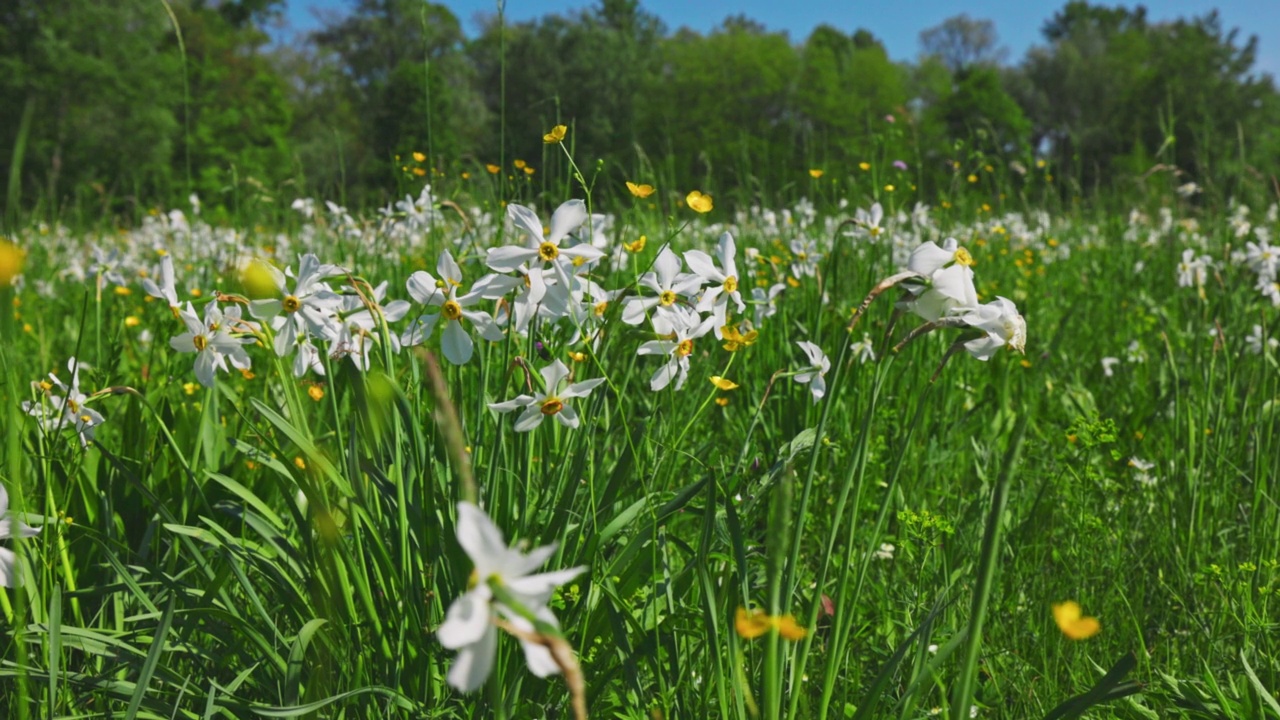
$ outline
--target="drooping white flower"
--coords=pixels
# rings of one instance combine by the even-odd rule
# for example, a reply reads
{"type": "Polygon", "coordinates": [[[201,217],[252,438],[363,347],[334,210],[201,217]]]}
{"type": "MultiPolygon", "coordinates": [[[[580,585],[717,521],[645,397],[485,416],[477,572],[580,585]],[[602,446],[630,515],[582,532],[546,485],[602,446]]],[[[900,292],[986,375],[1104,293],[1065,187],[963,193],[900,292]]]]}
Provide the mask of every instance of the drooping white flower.
{"type": "Polygon", "coordinates": [[[850,348],[860,363],[874,362],[876,358],[873,341],[869,334],[864,331],[862,340],[851,344],[850,348]]]}
{"type": "Polygon", "coordinates": [[[469,334],[462,326],[462,320],[470,323],[475,333],[483,339],[496,342],[503,338],[502,331],[488,313],[470,309],[482,300],[500,298],[520,283],[520,278],[492,275],[482,278],[471,292],[459,294],[463,279],[461,270],[449,251],[445,249],[437,260],[437,278],[424,271],[414,272],[407,282],[407,289],[414,300],[426,306],[440,308],[439,313],[429,313],[419,316],[402,335],[404,345],[416,345],[429,337],[440,322],[444,323],[441,338],[442,352],[448,360],[456,365],[464,365],[473,356],[474,344],[469,334]]]}
{"type": "Polygon", "coordinates": [[[1021,353],[1025,352],[1026,324],[1013,302],[999,295],[996,300],[976,307],[962,317],[965,323],[986,333],[983,337],[965,343],[966,350],[975,358],[985,361],[990,359],[997,350],[1006,346],[1021,353]]]}
{"type": "Polygon", "coordinates": [[[960,314],[977,307],[978,303],[976,290],[973,280],[973,272],[970,267],[957,263],[945,267],[934,272],[928,279],[926,287],[914,298],[907,302],[907,309],[931,323],[947,315],[960,314]]]}
{"type": "Polygon", "coordinates": [[[907,262],[907,269],[923,276],[928,277],[947,266],[954,264],[969,266],[974,264],[972,257],[966,249],[960,246],[956,238],[946,238],[941,246],[932,241],[923,242],[913,250],[907,262]]]}
{"type": "MultiPolygon", "coordinates": [[[[445,648],[459,651],[446,677],[449,684],[460,691],[469,692],[480,688],[491,672],[496,653],[497,635],[494,619],[496,613],[517,629],[528,632],[534,629],[530,622],[512,609],[495,600],[491,583],[497,583],[542,622],[558,627],[558,622],[547,605],[556,588],[580,575],[586,568],[582,566],[545,573],[532,573],[555,554],[557,546],[553,544],[533,549],[528,554],[507,546],[501,532],[480,508],[469,502],[459,502],[458,506],[457,539],[475,567],[469,589],[452,603],[447,612],[445,621],[437,631],[437,637],[445,648]]],[[[548,649],[542,645],[520,639],[530,671],[540,677],[546,677],[560,670],[548,649]]]]}
{"type": "Polygon", "coordinates": [[[707,253],[699,250],[690,250],[683,255],[691,270],[709,286],[703,293],[697,305],[698,312],[711,312],[716,321],[714,327],[717,338],[722,337],[721,329],[727,322],[727,307],[729,300],[734,300],[737,313],[742,313],[746,307],[739,291],[739,280],[736,262],[736,244],[731,234],[725,231],[720,237],[717,248],[718,266],[707,253]]]}
{"type": "Polygon", "coordinates": [[[815,403],[822,399],[826,391],[825,373],[829,371],[831,364],[829,359],[818,345],[809,341],[797,341],[796,344],[805,352],[809,364],[793,377],[796,382],[808,384],[815,403]]]}
{"type": "Polygon", "coordinates": [[[552,417],[560,424],[571,429],[579,427],[580,419],[576,411],[568,405],[568,400],[587,396],[595,387],[604,382],[604,378],[595,378],[561,387],[571,372],[559,359],[539,371],[544,381],[544,390],[533,395],[522,394],[509,401],[488,404],[490,409],[504,413],[523,408],[523,412],[517,418],[514,428],[517,432],[528,432],[539,426],[545,418],[552,417]]]}
{"type": "MultiPolygon", "coordinates": [[[[8,495],[4,486],[0,483],[0,540],[16,537],[31,537],[39,533],[40,529],[30,527],[18,520],[10,518],[8,512],[8,495]]],[[[17,565],[18,559],[14,551],[7,548],[0,547],[0,586],[13,587],[18,583],[20,577],[17,571],[17,565]]]]}

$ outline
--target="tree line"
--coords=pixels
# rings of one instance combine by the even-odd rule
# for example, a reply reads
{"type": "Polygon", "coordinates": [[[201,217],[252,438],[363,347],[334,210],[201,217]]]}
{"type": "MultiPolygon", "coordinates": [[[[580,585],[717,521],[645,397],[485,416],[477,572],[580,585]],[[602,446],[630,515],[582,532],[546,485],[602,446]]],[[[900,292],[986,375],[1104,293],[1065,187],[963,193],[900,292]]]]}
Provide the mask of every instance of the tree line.
{"type": "Polygon", "coordinates": [[[1280,148],[1280,102],[1272,78],[1256,70],[1257,39],[1224,27],[1217,13],[1165,22],[1152,21],[1144,8],[1114,8],[1072,0],[1044,22],[1041,43],[1014,61],[1001,48],[992,22],[960,15],[921,33],[921,54],[912,62],[895,62],[871,31],[821,25],[800,42],[740,15],[705,33],[670,29],[636,0],[602,0],[588,10],[515,23],[492,13],[472,39],[448,7],[420,0],[359,0],[295,44],[272,43],[268,30],[282,13],[282,0],[0,0],[0,159],[7,211],[125,215],[199,196],[211,213],[281,207],[303,194],[366,208],[382,206],[425,181],[454,192],[497,181],[500,195],[554,190],[572,170],[541,138],[553,126],[565,123],[578,169],[602,193],[618,192],[626,180],[717,190],[735,199],[784,202],[853,177],[871,194],[909,191],[924,199],[964,192],[1039,191],[1059,198],[1127,195],[1191,183],[1219,198],[1269,191],[1280,148]]]}

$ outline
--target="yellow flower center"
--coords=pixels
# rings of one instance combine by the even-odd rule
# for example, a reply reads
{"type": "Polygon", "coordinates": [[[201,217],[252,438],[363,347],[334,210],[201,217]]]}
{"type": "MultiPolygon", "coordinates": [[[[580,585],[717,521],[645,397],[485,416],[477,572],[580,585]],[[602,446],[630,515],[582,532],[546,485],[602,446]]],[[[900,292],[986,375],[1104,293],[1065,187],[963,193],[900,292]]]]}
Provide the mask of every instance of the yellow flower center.
{"type": "Polygon", "coordinates": [[[282,305],[284,310],[289,313],[296,313],[301,308],[302,302],[295,296],[290,295],[283,298],[282,305]]]}
{"type": "Polygon", "coordinates": [[[558,246],[548,241],[544,241],[539,245],[538,254],[541,260],[548,262],[555,260],[559,256],[559,252],[558,246]]]}
{"type": "Polygon", "coordinates": [[[445,319],[450,320],[458,320],[462,315],[462,309],[458,302],[454,300],[448,300],[443,304],[441,312],[445,319]]]}
{"type": "Polygon", "coordinates": [[[675,355],[682,357],[687,357],[693,352],[693,339],[685,339],[678,344],[675,350],[675,355]]]}
{"type": "Polygon", "coordinates": [[[558,398],[554,396],[549,396],[541,405],[541,413],[547,416],[551,416],[561,412],[564,406],[563,402],[558,398]]]}
{"type": "Polygon", "coordinates": [[[736,292],[738,287],[738,279],[734,276],[728,276],[723,283],[724,292],[729,293],[736,292]]]}
{"type": "Polygon", "coordinates": [[[955,251],[954,259],[957,264],[973,267],[976,263],[976,262],[970,253],[964,248],[960,248],[955,251]]]}
{"type": "Polygon", "coordinates": [[[675,292],[670,290],[666,290],[660,293],[659,299],[662,306],[671,306],[676,302],[677,296],[675,292]]]}
{"type": "Polygon", "coordinates": [[[195,335],[193,338],[193,344],[197,351],[203,351],[207,347],[208,343],[207,338],[203,335],[195,335]]]}
{"type": "Polygon", "coordinates": [[[608,303],[607,301],[603,301],[594,305],[594,315],[597,317],[603,317],[607,309],[608,303]]]}

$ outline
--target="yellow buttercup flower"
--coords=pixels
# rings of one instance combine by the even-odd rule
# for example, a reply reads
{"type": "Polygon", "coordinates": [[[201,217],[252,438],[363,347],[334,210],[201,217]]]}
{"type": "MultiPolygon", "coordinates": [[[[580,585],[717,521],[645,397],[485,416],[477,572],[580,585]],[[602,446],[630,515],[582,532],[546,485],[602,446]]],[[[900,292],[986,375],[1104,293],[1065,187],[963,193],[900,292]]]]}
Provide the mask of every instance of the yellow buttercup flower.
{"type": "Polygon", "coordinates": [[[490,174],[498,174],[501,169],[498,165],[490,163],[485,166],[486,171],[490,174]]]}
{"type": "Polygon", "coordinates": [[[735,615],[735,628],[738,634],[745,639],[754,639],[763,635],[771,629],[776,629],[784,639],[795,641],[802,639],[807,635],[807,630],[799,625],[792,615],[772,616],[761,610],[749,611],[739,606],[735,615]]]}
{"type": "Polygon", "coordinates": [[[641,199],[649,197],[655,190],[655,188],[648,184],[636,184],[627,180],[626,186],[632,195],[641,199]]]}
{"type": "Polygon", "coordinates": [[[314,401],[318,401],[322,400],[325,394],[323,387],[319,385],[311,385],[307,391],[309,397],[314,401]]]}
{"type": "Polygon", "coordinates": [[[705,213],[710,212],[713,208],[713,201],[711,196],[704,194],[698,190],[694,190],[689,193],[686,198],[686,202],[690,208],[699,213],[705,213]]]}
{"type": "Polygon", "coordinates": [[[415,152],[411,154],[415,162],[421,163],[425,161],[426,155],[420,152],[415,152]]]}
{"type": "Polygon", "coordinates": [[[817,179],[821,178],[824,174],[824,170],[814,168],[816,169],[809,169],[808,173],[809,173],[812,178],[817,179]]]}
{"type": "Polygon", "coordinates": [[[729,391],[739,388],[739,384],[720,376],[711,376],[708,380],[720,390],[729,391]]]}
{"type": "Polygon", "coordinates": [[[1053,604],[1052,609],[1055,620],[1064,635],[1073,640],[1085,640],[1097,634],[1101,629],[1100,623],[1096,618],[1083,616],[1081,606],[1074,601],[1069,600],[1064,602],[1053,604]]]}
{"type": "Polygon", "coordinates": [[[640,238],[633,242],[629,243],[623,243],[623,246],[626,251],[634,254],[642,251],[645,247],[647,243],[647,236],[642,235],[640,238]]]}
{"type": "Polygon", "coordinates": [[[567,126],[563,125],[556,125],[553,129],[542,137],[545,144],[555,144],[563,141],[567,132],[567,126]]]}
{"type": "Polygon", "coordinates": [[[536,172],[534,167],[526,166],[523,168],[523,172],[527,175],[531,176],[536,172]]]}
{"type": "Polygon", "coordinates": [[[870,163],[866,162],[861,162],[858,167],[863,171],[870,171],[871,167],[870,163]]]}
{"type": "Polygon", "coordinates": [[[736,324],[724,326],[721,330],[723,342],[723,348],[727,351],[734,352],[754,344],[758,338],[758,331],[752,330],[744,334],[739,331],[736,324]]]}
{"type": "Polygon", "coordinates": [[[515,159],[513,162],[513,166],[517,169],[521,169],[521,170],[525,168],[527,164],[523,159],[515,159]]]}

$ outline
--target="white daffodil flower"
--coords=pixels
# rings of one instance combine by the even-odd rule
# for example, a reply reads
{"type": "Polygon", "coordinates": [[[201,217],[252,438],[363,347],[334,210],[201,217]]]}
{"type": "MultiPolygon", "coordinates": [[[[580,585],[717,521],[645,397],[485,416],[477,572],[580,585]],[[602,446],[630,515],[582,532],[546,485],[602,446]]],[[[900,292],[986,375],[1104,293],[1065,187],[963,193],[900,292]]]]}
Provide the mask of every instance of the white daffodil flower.
{"type": "Polygon", "coordinates": [[[1189,248],[1184,250],[1181,260],[1178,265],[1178,286],[1183,287],[1200,287],[1204,285],[1207,277],[1207,270],[1212,264],[1211,258],[1206,255],[1201,256],[1197,258],[1193,249],[1189,248]]]}
{"type": "Polygon", "coordinates": [[[822,399],[826,393],[825,373],[829,371],[831,364],[829,359],[818,345],[809,341],[797,341],[796,343],[805,353],[809,362],[808,366],[794,376],[796,382],[808,384],[815,403],[822,399]]]}
{"type": "Polygon", "coordinates": [[[1122,362],[1119,357],[1108,357],[1104,357],[1100,360],[1104,374],[1104,376],[1109,378],[1114,376],[1114,367],[1122,362]]]}
{"type": "MultiPolygon", "coordinates": [[[[386,280],[372,290],[372,308],[351,288],[346,289],[354,294],[342,295],[340,303],[336,309],[338,332],[330,344],[329,354],[332,358],[349,357],[360,371],[368,371],[370,351],[380,342],[378,314],[385,318],[386,323],[397,322],[405,316],[411,305],[405,300],[397,300],[383,305],[388,285],[386,280]]],[[[391,333],[389,339],[390,352],[397,353],[400,349],[400,339],[395,333],[391,333]]]]}
{"type": "Polygon", "coordinates": [[[971,267],[957,263],[936,271],[930,276],[926,288],[907,304],[908,309],[930,323],[945,316],[962,313],[978,306],[978,300],[971,267]]]}
{"type": "MultiPolygon", "coordinates": [[[[6,539],[14,537],[31,537],[39,533],[41,529],[29,527],[20,521],[8,517],[8,496],[4,486],[0,483],[0,539],[6,539]]],[[[18,583],[19,577],[17,570],[18,559],[16,553],[9,549],[0,547],[0,586],[13,587],[18,583]]]]}
{"type": "Polygon", "coordinates": [[[489,248],[486,261],[489,267],[497,272],[515,272],[524,264],[549,263],[554,266],[562,257],[569,262],[581,257],[585,261],[594,261],[604,256],[603,251],[589,244],[581,244],[570,247],[561,247],[562,241],[579,228],[587,219],[586,204],[581,200],[574,199],[561,204],[553,214],[549,233],[544,240],[542,224],[536,213],[528,207],[513,203],[508,205],[507,214],[517,229],[526,232],[526,244],[489,248]]]}
{"type": "Polygon", "coordinates": [[[818,264],[822,256],[818,251],[816,242],[807,238],[796,238],[791,241],[790,246],[792,257],[790,268],[794,277],[798,278],[815,276],[818,264]]]}
{"type": "Polygon", "coordinates": [[[665,388],[675,379],[675,390],[680,389],[686,381],[690,365],[690,357],[694,349],[694,341],[710,331],[715,322],[714,316],[703,319],[697,312],[679,305],[674,312],[668,339],[656,340],[645,342],[637,350],[638,355],[665,355],[669,360],[651,376],[651,390],[656,392],[665,388]]]}
{"type": "MultiPolygon", "coordinates": [[[[447,677],[449,684],[462,692],[471,692],[481,687],[491,672],[496,653],[497,633],[493,620],[496,612],[517,629],[528,632],[533,630],[532,624],[518,613],[495,600],[491,583],[498,583],[541,621],[557,627],[559,623],[547,605],[557,587],[573,579],[586,570],[584,566],[543,573],[532,573],[555,554],[557,546],[553,544],[535,548],[527,554],[507,546],[501,532],[480,508],[468,502],[459,502],[456,532],[458,541],[474,565],[470,587],[449,606],[445,621],[437,631],[436,636],[444,647],[458,651],[447,677]]],[[[520,639],[530,671],[541,678],[559,672],[559,667],[546,646],[520,639]]]]}
{"type": "Polygon", "coordinates": [[[850,345],[850,348],[858,359],[860,363],[874,362],[876,359],[873,340],[868,333],[864,332],[861,340],[850,345]]]}
{"type": "Polygon", "coordinates": [[[203,321],[197,316],[191,302],[179,312],[179,317],[189,331],[170,339],[170,346],[180,353],[196,353],[194,371],[199,382],[206,387],[214,388],[216,371],[220,369],[229,372],[228,363],[235,368],[246,370],[251,367],[251,361],[243,346],[255,342],[254,337],[235,337],[230,332],[238,325],[242,325],[239,306],[232,305],[224,312],[217,307],[216,300],[206,305],[203,321]]]}
{"type": "Polygon", "coordinates": [[[1245,338],[1247,349],[1252,354],[1262,354],[1266,350],[1273,350],[1280,346],[1280,339],[1273,337],[1266,337],[1261,325],[1253,324],[1249,335],[1245,338]]]}
{"type": "Polygon", "coordinates": [[[767,289],[757,287],[752,289],[752,304],[754,305],[753,324],[757,326],[761,325],[764,319],[774,316],[777,312],[777,297],[788,288],[785,283],[776,283],[767,289]]]}
{"type": "Polygon", "coordinates": [[[517,418],[514,428],[517,432],[528,432],[539,426],[545,418],[552,417],[562,425],[571,429],[579,427],[580,419],[577,412],[566,402],[571,399],[585,397],[597,386],[603,382],[605,378],[596,378],[560,387],[570,374],[569,368],[559,359],[539,371],[544,381],[544,391],[534,395],[522,394],[510,401],[488,404],[489,409],[504,413],[523,408],[523,412],[517,418]]]}
{"type": "Polygon", "coordinates": [[[176,291],[174,265],[171,255],[166,254],[161,258],[159,274],[161,282],[158,284],[150,278],[144,278],[142,282],[144,290],[149,296],[166,301],[176,319],[181,306],[176,291]]]}
{"type": "Polygon", "coordinates": [[[661,249],[654,262],[654,270],[642,274],[637,283],[657,294],[653,296],[629,298],[623,308],[622,321],[633,326],[643,322],[650,310],[664,314],[669,313],[681,298],[692,298],[703,286],[703,278],[695,274],[683,273],[681,260],[667,245],[661,249]]]}
{"type": "Polygon", "coordinates": [[[1270,300],[1274,306],[1280,306],[1280,282],[1275,278],[1260,277],[1256,288],[1265,298],[1270,300]]]}
{"type": "Polygon", "coordinates": [[[685,253],[684,257],[689,267],[705,283],[710,286],[703,293],[697,305],[698,312],[711,312],[714,319],[714,327],[717,339],[721,337],[721,328],[727,324],[727,304],[731,298],[736,306],[736,312],[742,313],[746,307],[739,290],[739,280],[736,262],[736,244],[731,234],[725,231],[720,237],[717,248],[718,266],[707,253],[699,250],[692,250],[685,253]]]}
{"type": "Polygon", "coordinates": [[[1025,353],[1026,324],[1013,302],[1003,297],[998,297],[994,301],[981,305],[962,316],[963,321],[970,326],[986,332],[985,336],[965,343],[966,350],[974,357],[983,361],[989,360],[997,350],[1006,346],[1020,353],[1025,353]]]}
{"type": "Polygon", "coordinates": [[[104,422],[103,416],[85,404],[89,397],[79,389],[79,371],[89,367],[71,356],[67,364],[71,379],[69,384],[64,384],[52,371],[48,376],[48,380],[34,384],[47,397],[44,402],[23,401],[22,406],[25,413],[36,418],[45,432],[56,432],[64,430],[75,431],[83,448],[94,436],[94,428],[104,422]],[[54,395],[50,392],[56,386],[64,392],[63,396],[54,395]]]}
{"type": "Polygon", "coordinates": [[[869,212],[861,208],[857,209],[855,216],[855,221],[868,235],[872,241],[876,241],[885,229],[880,225],[884,217],[884,212],[881,204],[877,202],[872,205],[869,212]]]}
{"type": "Polygon", "coordinates": [[[1260,277],[1276,278],[1277,270],[1280,265],[1280,250],[1271,246],[1268,241],[1264,239],[1257,243],[1251,241],[1246,243],[1245,261],[1260,277]]]}
{"type": "Polygon", "coordinates": [[[936,272],[953,263],[962,265],[971,266],[975,263],[966,248],[960,247],[956,238],[946,238],[941,246],[932,241],[927,241],[919,245],[913,250],[907,263],[907,269],[925,277],[930,277],[936,272]]]}
{"type": "Polygon", "coordinates": [[[430,336],[439,322],[445,322],[441,337],[441,346],[444,356],[455,365],[465,365],[473,355],[474,345],[470,336],[462,326],[462,320],[469,322],[477,335],[483,339],[496,342],[502,340],[503,334],[490,314],[468,309],[482,300],[500,298],[520,283],[520,278],[494,275],[483,277],[469,293],[458,295],[462,282],[462,271],[449,251],[445,249],[437,260],[437,278],[424,271],[416,271],[407,282],[408,292],[415,301],[429,307],[439,307],[440,312],[420,315],[402,335],[403,345],[417,345],[430,336]]]}
{"type": "Polygon", "coordinates": [[[335,265],[321,263],[313,253],[301,256],[293,290],[289,290],[285,273],[265,263],[261,264],[270,276],[283,298],[254,300],[250,304],[250,313],[255,318],[269,321],[275,334],[274,348],[278,356],[283,357],[295,351],[296,346],[314,339],[332,340],[336,338],[339,328],[334,321],[335,310],[341,303],[341,299],[323,280],[343,274],[343,270],[335,265]]]}

